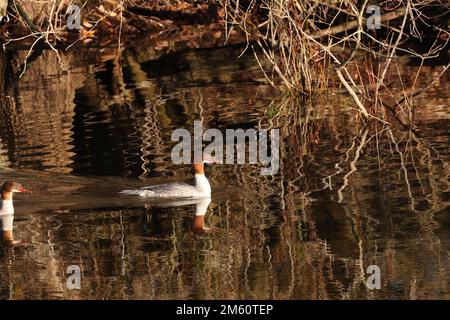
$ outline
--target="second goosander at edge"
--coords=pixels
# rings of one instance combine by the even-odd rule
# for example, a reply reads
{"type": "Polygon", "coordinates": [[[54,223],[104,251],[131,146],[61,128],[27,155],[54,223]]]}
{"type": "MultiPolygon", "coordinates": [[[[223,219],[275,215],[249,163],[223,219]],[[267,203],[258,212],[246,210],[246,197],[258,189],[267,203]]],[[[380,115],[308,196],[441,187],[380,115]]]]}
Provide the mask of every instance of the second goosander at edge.
{"type": "Polygon", "coordinates": [[[21,184],[12,181],[8,181],[3,184],[0,190],[1,195],[0,210],[0,219],[1,223],[2,239],[4,243],[14,243],[13,234],[14,209],[13,202],[13,193],[32,192],[23,188],[21,184]]]}
{"type": "Polygon", "coordinates": [[[120,192],[120,194],[127,195],[135,195],[148,198],[206,198],[211,197],[211,188],[209,182],[204,173],[204,163],[210,164],[214,162],[213,158],[204,158],[203,163],[193,164],[194,176],[194,184],[192,185],[187,183],[179,182],[169,183],[145,187],[133,190],[124,190],[120,192]]]}

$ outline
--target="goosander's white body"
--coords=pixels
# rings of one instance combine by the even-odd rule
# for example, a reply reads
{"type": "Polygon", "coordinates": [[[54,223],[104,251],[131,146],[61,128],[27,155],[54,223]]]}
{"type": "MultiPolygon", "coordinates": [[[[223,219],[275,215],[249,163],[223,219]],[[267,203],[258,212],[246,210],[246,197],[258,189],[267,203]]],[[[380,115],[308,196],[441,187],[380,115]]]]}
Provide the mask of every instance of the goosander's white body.
{"type": "Polygon", "coordinates": [[[12,199],[10,200],[1,200],[0,205],[0,215],[1,227],[1,231],[9,231],[13,229],[14,211],[13,201],[12,199]]]}
{"type": "Polygon", "coordinates": [[[12,199],[10,200],[1,200],[0,205],[0,216],[5,215],[14,214],[14,210],[13,201],[12,199]]]}
{"type": "Polygon", "coordinates": [[[214,162],[211,160],[205,161],[202,163],[193,164],[194,173],[194,183],[193,185],[185,183],[170,183],[145,187],[133,190],[124,190],[120,193],[124,195],[135,195],[148,198],[207,198],[211,197],[211,187],[204,173],[204,163],[210,163],[214,162]]]}
{"type": "Polygon", "coordinates": [[[204,174],[195,174],[194,179],[194,185],[186,183],[170,183],[151,186],[145,187],[139,189],[133,190],[124,190],[119,193],[126,195],[135,195],[143,197],[154,198],[204,198],[211,197],[211,188],[208,180],[204,174]]]}

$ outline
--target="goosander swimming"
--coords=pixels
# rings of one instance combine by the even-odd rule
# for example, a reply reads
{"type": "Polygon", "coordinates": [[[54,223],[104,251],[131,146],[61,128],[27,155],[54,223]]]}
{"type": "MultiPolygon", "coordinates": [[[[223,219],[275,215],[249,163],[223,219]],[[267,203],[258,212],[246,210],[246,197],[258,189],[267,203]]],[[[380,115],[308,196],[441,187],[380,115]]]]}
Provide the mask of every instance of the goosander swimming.
{"type": "Polygon", "coordinates": [[[193,164],[194,176],[194,185],[180,182],[163,184],[145,187],[134,190],[124,190],[120,192],[120,194],[127,195],[135,195],[143,197],[152,198],[207,198],[211,197],[211,188],[209,182],[204,173],[204,163],[214,163],[213,159],[203,159],[203,163],[193,164]]]}
{"type": "Polygon", "coordinates": [[[13,195],[14,193],[31,192],[25,189],[21,184],[11,181],[5,182],[0,190],[1,194],[0,211],[0,216],[2,236],[5,243],[13,243],[13,226],[14,216],[13,195]]]}

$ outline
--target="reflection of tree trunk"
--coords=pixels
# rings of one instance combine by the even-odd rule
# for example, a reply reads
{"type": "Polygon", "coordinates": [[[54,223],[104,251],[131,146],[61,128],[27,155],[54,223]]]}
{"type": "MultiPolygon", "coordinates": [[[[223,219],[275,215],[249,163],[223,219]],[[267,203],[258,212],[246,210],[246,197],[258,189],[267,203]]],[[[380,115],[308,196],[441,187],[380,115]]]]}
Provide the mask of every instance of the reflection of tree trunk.
{"type": "MultiPolygon", "coordinates": [[[[147,73],[143,70],[141,65],[134,56],[130,52],[126,56],[127,63],[131,71],[131,75],[133,82],[137,88],[137,92],[143,96],[147,101],[152,101],[161,96],[161,88],[153,81],[149,81],[147,73]]],[[[166,113],[165,104],[156,104],[157,118],[160,123],[163,127],[167,127],[171,125],[172,120],[166,113]]]]}
{"type": "Polygon", "coordinates": [[[9,166],[8,156],[7,155],[7,151],[5,147],[3,145],[1,137],[0,139],[0,168],[4,168],[9,166]]]}
{"type": "Polygon", "coordinates": [[[65,287],[66,283],[64,279],[65,274],[64,265],[61,265],[62,258],[57,254],[55,252],[54,246],[56,245],[54,242],[55,239],[52,235],[53,230],[48,230],[48,260],[46,264],[46,273],[47,287],[47,291],[58,295],[58,297],[62,297],[66,288],[65,287]]]}
{"type": "Polygon", "coordinates": [[[6,67],[6,56],[4,50],[0,50],[0,92],[3,93],[5,86],[6,67]]]}
{"type": "MultiPolygon", "coordinates": [[[[61,55],[60,61],[54,51],[45,51],[34,63],[28,66],[28,70],[17,84],[12,94],[11,107],[16,110],[12,117],[12,124],[16,133],[17,144],[22,147],[15,151],[14,157],[18,159],[18,164],[25,166],[31,162],[35,167],[38,162],[41,167],[66,172],[70,169],[64,168],[72,163],[71,141],[75,91],[83,82],[82,69],[71,69],[73,56],[61,55]]],[[[26,55],[25,50],[18,55],[26,55]]]]}
{"type": "MultiPolygon", "coordinates": [[[[13,105],[10,99],[6,93],[2,96],[0,96],[0,166],[5,167],[9,165],[9,161],[13,161],[14,157],[15,139],[15,130],[14,126],[12,122],[13,116],[13,105]],[[2,146],[4,142],[5,146],[2,146]]],[[[5,57],[3,50],[0,50],[0,92],[3,94],[5,87],[5,77],[6,73],[5,68],[6,64],[5,57]]]]}
{"type": "MultiPolygon", "coordinates": [[[[138,113],[142,111],[138,109],[133,109],[136,122],[136,131],[140,133],[142,141],[140,150],[142,162],[141,167],[143,171],[143,176],[147,175],[148,166],[150,158],[163,153],[164,145],[162,137],[162,133],[160,129],[169,127],[172,121],[166,113],[166,106],[161,96],[161,92],[155,82],[149,81],[146,72],[142,70],[141,66],[132,54],[127,54],[125,58],[130,69],[131,73],[131,77],[133,82],[137,88],[137,93],[143,96],[146,102],[143,111],[145,117],[139,117],[138,113]]],[[[152,161],[158,164],[163,161],[152,161]]]]}

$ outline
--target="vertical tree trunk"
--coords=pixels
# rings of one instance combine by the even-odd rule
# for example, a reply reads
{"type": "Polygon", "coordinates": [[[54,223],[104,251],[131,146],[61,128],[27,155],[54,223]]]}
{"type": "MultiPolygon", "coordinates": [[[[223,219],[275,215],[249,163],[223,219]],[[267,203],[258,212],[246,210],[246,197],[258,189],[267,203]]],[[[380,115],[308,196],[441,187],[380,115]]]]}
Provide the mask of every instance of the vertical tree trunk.
{"type": "Polygon", "coordinates": [[[6,15],[8,3],[8,0],[0,0],[0,23],[2,20],[6,15]]]}

